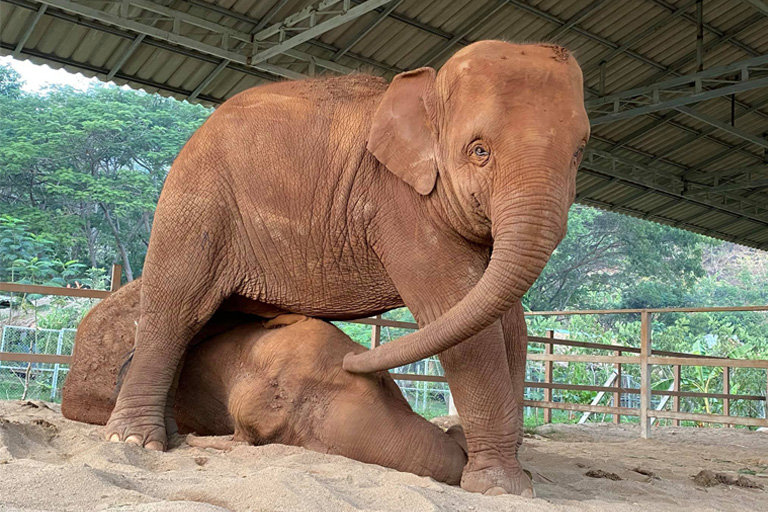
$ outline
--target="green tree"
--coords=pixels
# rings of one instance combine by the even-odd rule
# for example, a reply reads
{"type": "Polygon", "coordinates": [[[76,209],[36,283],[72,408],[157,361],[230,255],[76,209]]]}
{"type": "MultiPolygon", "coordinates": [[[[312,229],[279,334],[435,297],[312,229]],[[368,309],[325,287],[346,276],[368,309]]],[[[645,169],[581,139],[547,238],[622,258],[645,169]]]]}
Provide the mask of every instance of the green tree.
{"type": "Polygon", "coordinates": [[[16,85],[19,79],[7,68],[0,67],[0,82],[10,94],[0,95],[0,204],[3,212],[22,220],[30,231],[53,242],[56,255],[62,261],[76,260],[91,267],[106,267],[115,260],[122,264],[128,280],[132,280],[142,267],[154,211],[165,176],[172,162],[188,138],[206,118],[210,111],[202,107],[112,86],[95,86],[84,92],[65,87],[55,87],[42,94],[24,94],[16,85]]]}

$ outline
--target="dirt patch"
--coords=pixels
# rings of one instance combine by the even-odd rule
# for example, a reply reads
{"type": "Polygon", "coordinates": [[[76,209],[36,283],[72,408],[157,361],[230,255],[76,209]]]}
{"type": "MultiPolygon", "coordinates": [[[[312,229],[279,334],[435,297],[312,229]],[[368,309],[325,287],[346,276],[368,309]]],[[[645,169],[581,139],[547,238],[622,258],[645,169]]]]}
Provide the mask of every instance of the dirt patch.
{"type": "Polygon", "coordinates": [[[619,481],[624,480],[620,476],[614,473],[609,472],[602,470],[598,469],[596,470],[590,470],[585,473],[586,476],[593,478],[603,478],[615,481],[619,481]]]}
{"type": "Polygon", "coordinates": [[[536,429],[536,437],[525,439],[519,458],[533,480],[538,498],[530,501],[512,496],[481,496],[425,478],[347,459],[281,445],[251,446],[239,445],[227,452],[190,446],[182,441],[167,453],[150,452],[132,445],[104,442],[101,437],[102,428],[65,420],[55,404],[0,401],[0,510],[23,508],[41,510],[116,510],[204,512],[230,510],[353,511],[364,510],[391,511],[596,511],[619,512],[629,511],[694,512],[721,510],[768,511],[768,494],[758,487],[768,481],[768,434],[732,429],[654,428],[654,439],[639,440],[636,425],[562,425],[536,429]],[[704,470],[711,471],[718,483],[706,488],[691,477],[704,470]],[[716,474],[728,475],[724,484],[716,474]],[[584,474],[593,472],[601,477],[592,478],[584,474]]]}
{"type": "Polygon", "coordinates": [[[712,487],[721,484],[729,486],[734,486],[753,489],[764,489],[764,485],[749,478],[743,475],[736,475],[720,472],[716,472],[709,470],[703,470],[693,477],[694,482],[699,486],[704,487],[712,487]]]}

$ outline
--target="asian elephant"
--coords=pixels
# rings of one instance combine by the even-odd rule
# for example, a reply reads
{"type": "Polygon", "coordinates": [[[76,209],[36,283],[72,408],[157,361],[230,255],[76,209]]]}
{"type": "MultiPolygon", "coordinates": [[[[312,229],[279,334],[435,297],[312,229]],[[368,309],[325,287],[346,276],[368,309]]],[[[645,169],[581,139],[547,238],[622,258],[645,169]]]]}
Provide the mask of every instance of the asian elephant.
{"type": "MultiPolygon", "coordinates": [[[[459,427],[447,433],[413,412],[389,373],[353,374],[341,370],[345,353],[361,353],[366,351],[332,324],[290,313],[265,322],[253,316],[217,314],[203,329],[194,347],[188,351],[175,394],[175,417],[181,433],[195,432],[207,436],[229,435],[229,439],[188,437],[188,442],[195,446],[224,448],[237,442],[255,444],[280,443],[343,456],[429,477],[454,485],[459,484],[466,459],[463,434],[459,427]]],[[[69,419],[98,424],[105,424],[115,403],[115,388],[122,365],[133,348],[136,325],[140,315],[139,302],[141,283],[137,279],[94,308],[82,322],[76,336],[74,359],[63,390],[62,413],[69,419]]]]}
{"type": "Polygon", "coordinates": [[[190,340],[223,303],[267,318],[288,312],[327,319],[354,319],[406,305],[423,328],[396,341],[345,359],[344,368],[351,372],[370,372],[398,366],[439,353],[467,436],[469,455],[461,486],[474,492],[532,494],[532,485],[517,462],[527,336],[520,301],[566,232],[567,212],[574,198],[576,173],[589,134],[581,69],[567,50],[559,46],[482,41],[461,49],[438,72],[426,67],[398,74],[391,82],[363,75],[285,82],[252,88],[224,102],[189,140],[171,167],[158,204],[145,264],[135,356],[106,429],[107,438],[164,450],[166,437],[163,415],[167,394],[190,340]]]}

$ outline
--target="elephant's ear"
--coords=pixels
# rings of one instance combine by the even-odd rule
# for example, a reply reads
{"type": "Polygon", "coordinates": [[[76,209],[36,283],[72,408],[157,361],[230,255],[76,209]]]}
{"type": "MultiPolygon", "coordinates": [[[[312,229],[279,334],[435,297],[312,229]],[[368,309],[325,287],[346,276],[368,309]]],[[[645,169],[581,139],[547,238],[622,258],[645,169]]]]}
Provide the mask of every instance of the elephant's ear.
{"type": "Polygon", "coordinates": [[[385,93],[374,115],[367,148],[374,156],[392,172],[410,185],[420,194],[427,195],[434,189],[437,173],[437,168],[433,144],[436,136],[435,101],[436,103],[435,84],[436,71],[431,68],[425,67],[399,74],[395,77],[385,93]]]}

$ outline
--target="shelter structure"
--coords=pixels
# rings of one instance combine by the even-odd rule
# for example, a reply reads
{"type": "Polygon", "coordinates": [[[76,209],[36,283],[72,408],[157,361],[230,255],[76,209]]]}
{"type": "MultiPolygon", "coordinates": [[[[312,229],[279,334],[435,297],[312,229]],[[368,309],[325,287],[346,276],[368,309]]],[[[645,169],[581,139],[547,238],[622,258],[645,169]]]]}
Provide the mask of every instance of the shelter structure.
{"type": "Polygon", "coordinates": [[[457,49],[479,39],[555,42],[574,51],[584,71],[586,105],[594,132],[577,181],[577,202],[644,218],[760,249],[768,249],[768,4],[762,0],[178,0],[0,0],[0,53],[189,101],[215,106],[242,90],[265,82],[319,75],[365,72],[390,78],[399,72],[424,66],[438,67],[457,49]]]}

